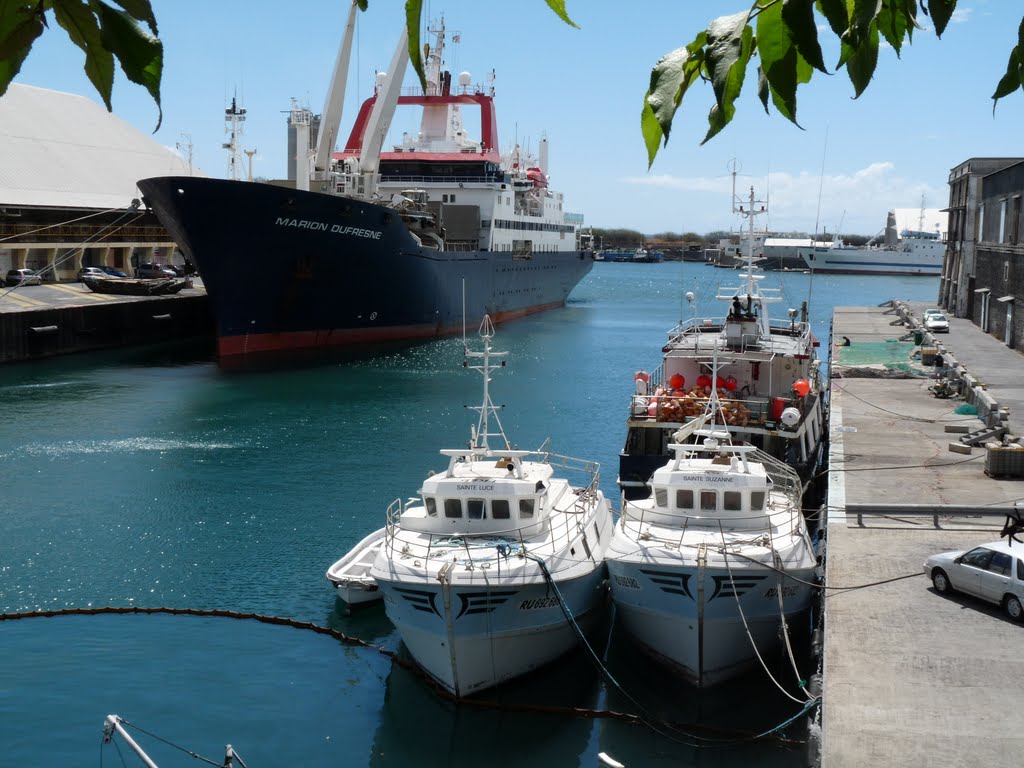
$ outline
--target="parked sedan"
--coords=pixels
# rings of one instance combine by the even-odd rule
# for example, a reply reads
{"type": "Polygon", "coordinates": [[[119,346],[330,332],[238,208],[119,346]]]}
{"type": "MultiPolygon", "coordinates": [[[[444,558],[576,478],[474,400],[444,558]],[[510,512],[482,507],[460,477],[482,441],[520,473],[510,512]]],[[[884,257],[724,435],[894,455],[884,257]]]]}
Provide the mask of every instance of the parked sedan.
{"type": "Polygon", "coordinates": [[[172,278],[177,276],[176,272],[166,265],[154,264],[140,264],[136,271],[136,276],[140,278],[172,278]]]}
{"type": "Polygon", "coordinates": [[[113,277],[127,278],[129,276],[126,272],[107,266],[98,267],[107,275],[113,277]]]}
{"type": "Polygon", "coordinates": [[[949,322],[945,315],[939,312],[932,312],[924,316],[923,324],[926,330],[935,333],[949,333],[949,322]]]}
{"type": "Polygon", "coordinates": [[[87,266],[80,269],[78,273],[78,279],[81,283],[85,277],[91,276],[103,278],[108,277],[107,273],[102,268],[90,266],[87,266]]]}
{"type": "Polygon", "coordinates": [[[12,269],[6,275],[5,281],[7,286],[32,285],[42,285],[42,276],[34,270],[30,269],[12,269]]]}
{"type": "Polygon", "coordinates": [[[1009,542],[1001,540],[976,547],[970,550],[946,552],[929,557],[924,564],[924,572],[931,580],[936,591],[942,594],[960,591],[1001,606],[1009,617],[1018,621],[1024,620],[1024,546],[1011,547],[1009,542]]]}

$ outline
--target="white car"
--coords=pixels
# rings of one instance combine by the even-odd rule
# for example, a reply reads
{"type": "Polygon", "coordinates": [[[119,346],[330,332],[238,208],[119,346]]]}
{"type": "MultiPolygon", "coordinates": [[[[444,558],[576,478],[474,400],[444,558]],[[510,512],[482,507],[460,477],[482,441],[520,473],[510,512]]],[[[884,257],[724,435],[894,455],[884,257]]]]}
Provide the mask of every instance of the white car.
{"type": "Polygon", "coordinates": [[[949,333],[949,322],[945,315],[940,312],[931,311],[925,314],[923,324],[925,329],[935,333],[940,332],[949,333]]]}
{"type": "Polygon", "coordinates": [[[966,593],[1001,606],[1008,616],[1017,621],[1024,621],[1024,546],[1011,547],[1010,542],[1001,540],[981,545],[966,551],[952,551],[931,556],[924,563],[924,572],[931,580],[936,591],[942,594],[948,594],[955,591],[966,593]]]}

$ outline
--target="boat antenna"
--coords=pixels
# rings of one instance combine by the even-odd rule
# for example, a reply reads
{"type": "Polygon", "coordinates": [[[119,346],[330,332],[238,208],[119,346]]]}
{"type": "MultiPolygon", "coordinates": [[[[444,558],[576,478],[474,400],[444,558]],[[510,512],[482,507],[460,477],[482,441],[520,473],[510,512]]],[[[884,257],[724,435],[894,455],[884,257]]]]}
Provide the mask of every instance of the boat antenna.
{"type": "Polygon", "coordinates": [[[498,407],[494,405],[490,396],[489,387],[492,371],[497,367],[505,367],[506,361],[502,358],[497,366],[491,359],[507,357],[508,352],[496,352],[491,348],[495,330],[489,315],[484,314],[478,333],[483,341],[483,351],[477,352],[465,347],[465,357],[464,366],[480,372],[483,379],[483,398],[480,406],[465,406],[470,410],[476,410],[478,414],[478,422],[473,433],[471,449],[481,449],[488,455],[491,451],[488,439],[492,437],[500,438],[505,448],[512,451],[512,447],[505,433],[498,416],[498,407]],[[490,418],[493,418],[498,431],[490,432],[490,418]],[[468,358],[480,359],[482,362],[478,364],[470,364],[468,358]]]}
{"type": "Polygon", "coordinates": [[[748,235],[746,246],[746,260],[747,274],[745,275],[747,284],[747,295],[749,299],[757,294],[756,282],[754,278],[753,261],[754,219],[759,215],[766,214],[768,210],[767,201],[760,201],[755,198],[753,186],[750,187],[748,200],[741,200],[736,194],[736,162],[734,158],[730,163],[731,167],[732,183],[733,213],[737,213],[747,220],[748,235]]]}
{"type": "MultiPolygon", "coordinates": [[[[828,132],[828,125],[826,125],[825,138],[823,148],[821,167],[819,175],[819,189],[814,230],[814,234],[810,246],[813,255],[818,236],[818,230],[820,222],[820,211],[823,189],[823,184],[825,161],[827,152],[828,132]]],[[[812,259],[810,265],[810,277],[808,283],[808,288],[807,303],[810,307],[813,285],[815,260],[812,259]]]]}

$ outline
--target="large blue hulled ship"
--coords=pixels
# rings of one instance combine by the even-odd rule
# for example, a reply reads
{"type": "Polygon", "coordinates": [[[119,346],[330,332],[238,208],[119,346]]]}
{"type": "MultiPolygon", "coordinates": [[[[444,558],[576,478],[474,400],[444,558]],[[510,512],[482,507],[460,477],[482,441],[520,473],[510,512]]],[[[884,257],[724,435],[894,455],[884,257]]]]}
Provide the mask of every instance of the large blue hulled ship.
{"type": "MultiPolygon", "coordinates": [[[[344,150],[334,151],[340,115],[355,9],[353,5],[312,158],[297,165],[295,186],[193,177],[159,177],[139,181],[144,199],[202,276],[215,316],[219,361],[225,368],[277,362],[329,349],[454,334],[488,314],[498,322],[560,306],[594,263],[590,239],[582,233],[580,217],[564,211],[562,195],[549,188],[547,140],[542,138],[536,158],[518,145],[503,155],[499,152],[492,73],[486,86],[472,84],[470,73],[459,73],[456,84],[441,64],[446,39],[443,21],[432,31],[435,44],[427,49],[427,92],[407,96],[400,93],[409,47],[404,32],[387,75],[378,75],[374,95],[362,105],[344,150]],[[387,152],[380,151],[397,106],[421,107],[421,130],[387,152]],[[481,139],[469,139],[463,124],[462,107],[479,108],[481,139]]],[[[293,109],[297,147],[309,146],[309,112],[293,109]]]]}

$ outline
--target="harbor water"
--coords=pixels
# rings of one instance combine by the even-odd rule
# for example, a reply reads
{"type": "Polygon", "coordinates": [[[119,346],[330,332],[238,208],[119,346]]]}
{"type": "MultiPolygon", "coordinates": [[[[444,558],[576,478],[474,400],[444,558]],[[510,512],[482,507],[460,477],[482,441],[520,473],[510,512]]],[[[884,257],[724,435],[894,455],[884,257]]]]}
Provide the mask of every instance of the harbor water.
{"type": "MultiPolygon", "coordinates": [[[[0,368],[0,614],[125,605],[257,613],[325,626],[401,655],[401,643],[379,604],[346,616],[324,576],[327,567],[383,521],[389,502],[414,495],[427,472],[447,465],[437,450],[465,445],[480,396],[479,374],[463,368],[462,339],[445,339],[315,368],[239,375],[221,372],[206,345],[124,350],[0,368]]],[[[170,742],[219,762],[229,742],[252,768],[272,766],[597,766],[601,751],[630,766],[800,766],[806,762],[801,745],[753,738],[800,714],[802,694],[790,663],[772,666],[777,686],[762,669],[710,693],[692,690],[638,653],[610,622],[592,641],[615,682],[608,682],[583,652],[481,697],[489,706],[453,705],[385,654],[307,630],[222,617],[101,614],[0,621],[0,731],[4,736],[3,766],[120,764],[115,745],[101,746],[102,719],[113,712],[170,742]],[[632,714],[655,727],[613,718],[571,717],[573,707],[632,714]]],[[[601,487],[618,507],[615,479],[634,371],[657,366],[666,332],[681,318],[725,315],[713,298],[719,284],[736,285],[738,273],[694,263],[598,264],[575,290],[567,307],[497,327],[494,348],[509,352],[508,366],[495,374],[491,390],[506,431],[519,448],[537,448],[550,437],[552,451],[601,462],[601,487]]],[[[833,305],[873,305],[892,298],[934,302],[938,279],[767,273],[763,286],[785,288],[775,316],[809,298],[811,316],[826,359],[833,305]]],[[[189,755],[139,734],[138,739],[161,767],[191,764],[189,755]]],[[[800,741],[800,723],[777,733],[800,741]]]]}

